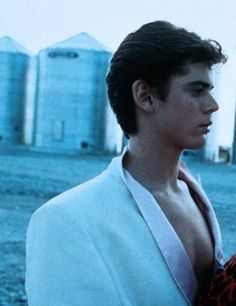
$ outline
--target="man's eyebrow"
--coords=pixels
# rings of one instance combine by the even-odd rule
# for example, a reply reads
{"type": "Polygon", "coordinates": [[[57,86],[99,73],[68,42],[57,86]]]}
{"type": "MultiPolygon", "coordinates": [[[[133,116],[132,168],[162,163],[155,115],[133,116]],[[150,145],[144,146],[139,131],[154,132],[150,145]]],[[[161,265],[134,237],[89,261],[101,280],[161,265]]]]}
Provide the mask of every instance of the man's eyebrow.
{"type": "Polygon", "coordinates": [[[198,80],[197,81],[193,81],[186,84],[187,87],[202,86],[204,88],[213,89],[214,87],[214,85],[212,83],[204,81],[198,80]]]}

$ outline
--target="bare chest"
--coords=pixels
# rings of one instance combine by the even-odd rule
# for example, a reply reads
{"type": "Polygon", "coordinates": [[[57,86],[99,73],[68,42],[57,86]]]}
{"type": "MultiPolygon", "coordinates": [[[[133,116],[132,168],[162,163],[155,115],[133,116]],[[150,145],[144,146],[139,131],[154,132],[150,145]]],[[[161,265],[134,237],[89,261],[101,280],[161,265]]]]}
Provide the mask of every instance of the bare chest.
{"type": "Polygon", "coordinates": [[[175,230],[181,241],[190,259],[199,283],[202,283],[206,281],[210,278],[213,264],[213,247],[212,238],[206,220],[187,190],[179,195],[160,194],[155,195],[156,200],[167,218],[175,230]]]}

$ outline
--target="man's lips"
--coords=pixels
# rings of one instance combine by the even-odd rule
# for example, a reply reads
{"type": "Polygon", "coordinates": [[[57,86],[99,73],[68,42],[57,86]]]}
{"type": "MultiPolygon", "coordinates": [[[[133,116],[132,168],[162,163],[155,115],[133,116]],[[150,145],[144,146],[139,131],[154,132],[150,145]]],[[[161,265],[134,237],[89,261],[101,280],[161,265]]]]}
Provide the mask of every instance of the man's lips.
{"type": "Polygon", "coordinates": [[[201,133],[205,134],[209,133],[210,129],[209,128],[212,123],[211,121],[209,121],[199,124],[199,126],[198,126],[201,132],[201,133]]]}
{"type": "Polygon", "coordinates": [[[212,121],[208,121],[206,122],[198,125],[201,127],[210,127],[208,126],[212,125],[212,121]]]}

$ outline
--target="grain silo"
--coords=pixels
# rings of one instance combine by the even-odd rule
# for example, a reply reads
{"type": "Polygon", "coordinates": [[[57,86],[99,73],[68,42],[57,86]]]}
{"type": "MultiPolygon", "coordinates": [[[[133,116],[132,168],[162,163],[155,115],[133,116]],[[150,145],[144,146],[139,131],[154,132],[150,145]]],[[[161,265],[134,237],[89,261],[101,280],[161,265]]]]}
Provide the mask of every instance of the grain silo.
{"type": "Polygon", "coordinates": [[[38,70],[34,133],[34,145],[48,150],[77,151],[102,151],[106,150],[105,138],[106,128],[106,113],[107,101],[105,81],[105,77],[111,55],[110,51],[100,43],[86,33],[82,33],[78,35],[40,51],[38,58],[38,70]]]}
{"type": "Polygon", "coordinates": [[[29,59],[29,52],[9,37],[2,37],[0,40],[0,111],[0,143],[9,144],[20,144],[23,140],[23,134],[24,104],[26,84],[26,76],[29,59]]]}

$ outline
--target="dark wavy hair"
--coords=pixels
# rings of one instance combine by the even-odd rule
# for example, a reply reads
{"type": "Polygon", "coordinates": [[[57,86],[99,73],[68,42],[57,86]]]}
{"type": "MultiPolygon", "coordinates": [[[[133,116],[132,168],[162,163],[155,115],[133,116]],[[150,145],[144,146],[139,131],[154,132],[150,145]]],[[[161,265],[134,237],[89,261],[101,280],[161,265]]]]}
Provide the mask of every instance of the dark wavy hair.
{"type": "Polygon", "coordinates": [[[129,34],[123,41],[113,56],[110,64],[110,68],[106,78],[108,95],[111,106],[117,118],[117,120],[126,136],[138,133],[137,128],[135,108],[132,92],[132,85],[136,80],[141,79],[147,83],[152,88],[156,88],[160,98],[165,100],[168,90],[168,82],[171,76],[175,74],[184,74],[184,67],[186,63],[205,63],[210,69],[214,64],[226,62],[226,58],[219,43],[213,40],[203,40],[196,34],[192,32],[188,32],[186,29],[177,27],[165,21],[156,21],[144,25],[135,32],[129,34]]]}

